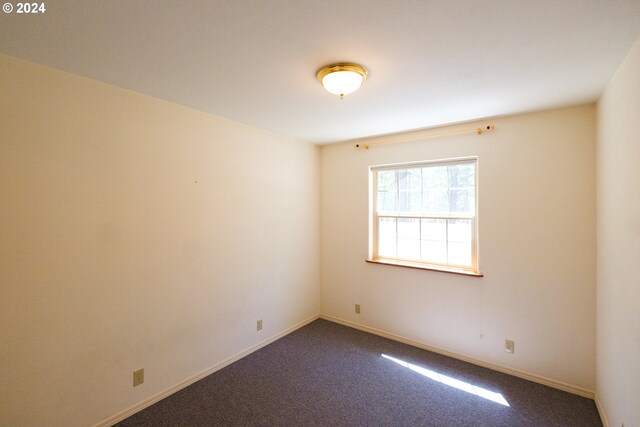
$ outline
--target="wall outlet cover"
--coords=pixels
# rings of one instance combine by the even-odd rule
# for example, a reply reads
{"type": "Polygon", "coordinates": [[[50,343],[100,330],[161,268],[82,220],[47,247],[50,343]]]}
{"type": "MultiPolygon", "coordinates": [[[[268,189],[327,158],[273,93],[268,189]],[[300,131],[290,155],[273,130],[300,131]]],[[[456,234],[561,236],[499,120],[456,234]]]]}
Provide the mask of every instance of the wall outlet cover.
{"type": "Polygon", "coordinates": [[[505,340],[505,351],[509,353],[514,353],[515,347],[514,341],[510,340],[505,340]]]}
{"type": "Polygon", "coordinates": [[[133,386],[135,387],[143,383],[144,381],[144,369],[140,369],[133,372],[133,386]]]}

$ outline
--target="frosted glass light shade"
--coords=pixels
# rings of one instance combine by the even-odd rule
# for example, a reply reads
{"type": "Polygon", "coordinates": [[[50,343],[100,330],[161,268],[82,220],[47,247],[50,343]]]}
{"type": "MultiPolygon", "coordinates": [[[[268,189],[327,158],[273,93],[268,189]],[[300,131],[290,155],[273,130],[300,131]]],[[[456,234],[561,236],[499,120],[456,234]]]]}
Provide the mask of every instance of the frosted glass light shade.
{"type": "Polygon", "coordinates": [[[338,95],[342,98],[343,96],[354,92],[360,87],[367,77],[368,72],[364,67],[357,64],[347,63],[340,63],[326,66],[319,70],[316,77],[328,92],[338,95]]]}
{"type": "Polygon", "coordinates": [[[322,83],[326,90],[331,93],[338,95],[344,95],[352,93],[360,87],[363,81],[362,76],[356,72],[348,71],[339,71],[327,75],[323,78],[322,83]]]}

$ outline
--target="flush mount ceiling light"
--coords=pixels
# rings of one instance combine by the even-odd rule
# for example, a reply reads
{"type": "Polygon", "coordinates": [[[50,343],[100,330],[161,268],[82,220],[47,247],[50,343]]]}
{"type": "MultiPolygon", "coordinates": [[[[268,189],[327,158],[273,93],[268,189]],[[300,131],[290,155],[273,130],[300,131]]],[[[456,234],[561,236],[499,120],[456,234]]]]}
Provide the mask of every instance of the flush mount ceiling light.
{"type": "Polygon", "coordinates": [[[362,84],[366,79],[368,72],[366,68],[358,64],[352,63],[336,63],[321,68],[317,73],[317,78],[327,91],[334,94],[339,95],[341,99],[347,94],[355,92],[362,84]]]}

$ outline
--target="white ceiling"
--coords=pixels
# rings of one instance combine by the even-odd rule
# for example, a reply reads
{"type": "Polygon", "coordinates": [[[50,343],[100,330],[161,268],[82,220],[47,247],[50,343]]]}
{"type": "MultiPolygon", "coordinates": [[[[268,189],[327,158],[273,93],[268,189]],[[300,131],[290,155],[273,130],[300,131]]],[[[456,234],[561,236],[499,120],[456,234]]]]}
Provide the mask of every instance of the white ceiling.
{"type": "Polygon", "coordinates": [[[0,14],[0,52],[133,90],[284,135],[320,143],[427,127],[479,118],[595,101],[640,33],[640,0],[341,0],[175,0],[171,1],[93,0],[47,0],[44,15],[0,14]],[[341,100],[325,91],[314,78],[318,67],[337,61],[359,62],[369,68],[369,78],[359,91],[341,100]]]}

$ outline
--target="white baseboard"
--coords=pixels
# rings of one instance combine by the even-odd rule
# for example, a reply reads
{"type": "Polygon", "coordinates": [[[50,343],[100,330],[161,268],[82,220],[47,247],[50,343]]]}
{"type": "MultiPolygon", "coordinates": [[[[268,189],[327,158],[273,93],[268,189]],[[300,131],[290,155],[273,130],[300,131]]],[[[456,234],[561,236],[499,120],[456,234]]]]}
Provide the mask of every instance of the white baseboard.
{"type": "Polygon", "coordinates": [[[604,408],[597,395],[597,393],[594,399],[598,411],[602,422],[604,427],[608,427],[609,425],[604,408]]]}
{"type": "Polygon", "coordinates": [[[595,394],[593,391],[538,375],[508,367],[450,351],[423,343],[415,340],[377,329],[329,315],[321,314],[320,318],[377,335],[440,354],[500,372],[541,384],[565,391],[594,400],[595,394]]]}
{"type": "Polygon", "coordinates": [[[144,409],[178,391],[223,368],[271,343],[319,318],[319,315],[314,315],[242,351],[212,366],[197,374],[182,381],[175,385],[168,388],[121,412],[107,418],[94,425],[93,427],[109,427],[144,409]]]}

